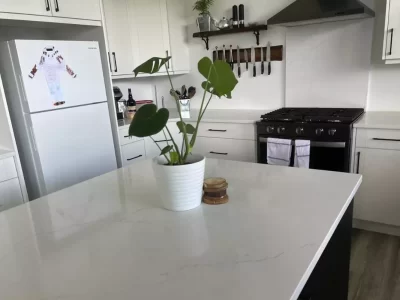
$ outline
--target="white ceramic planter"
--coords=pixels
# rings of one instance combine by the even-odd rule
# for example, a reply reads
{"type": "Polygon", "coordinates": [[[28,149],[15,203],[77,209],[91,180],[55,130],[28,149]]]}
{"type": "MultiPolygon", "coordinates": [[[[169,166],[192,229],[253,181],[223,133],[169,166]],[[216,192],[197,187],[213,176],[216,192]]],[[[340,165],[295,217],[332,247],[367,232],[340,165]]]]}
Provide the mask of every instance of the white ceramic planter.
{"type": "Polygon", "coordinates": [[[174,211],[184,211],[196,208],[201,204],[202,199],[205,164],[205,157],[198,155],[190,155],[188,159],[189,164],[178,166],[172,166],[166,165],[166,160],[164,156],[157,157],[153,159],[153,170],[156,178],[157,188],[161,197],[163,206],[166,209],[174,211]]]}

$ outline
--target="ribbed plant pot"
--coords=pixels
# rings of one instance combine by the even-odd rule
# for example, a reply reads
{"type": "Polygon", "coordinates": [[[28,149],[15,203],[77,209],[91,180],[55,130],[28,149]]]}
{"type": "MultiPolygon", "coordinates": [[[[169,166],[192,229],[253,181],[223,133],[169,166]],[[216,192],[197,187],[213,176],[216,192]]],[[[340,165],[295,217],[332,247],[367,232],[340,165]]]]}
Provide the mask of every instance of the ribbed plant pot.
{"type": "Polygon", "coordinates": [[[198,155],[190,155],[187,160],[187,164],[175,166],[166,165],[167,161],[164,156],[157,157],[153,159],[153,169],[156,180],[157,188],[161,198],[163,207],[168,210],[175,211],[185,211],[193,209],[200,206],[202,199],[205,164],[205,157],[198,155]]]}

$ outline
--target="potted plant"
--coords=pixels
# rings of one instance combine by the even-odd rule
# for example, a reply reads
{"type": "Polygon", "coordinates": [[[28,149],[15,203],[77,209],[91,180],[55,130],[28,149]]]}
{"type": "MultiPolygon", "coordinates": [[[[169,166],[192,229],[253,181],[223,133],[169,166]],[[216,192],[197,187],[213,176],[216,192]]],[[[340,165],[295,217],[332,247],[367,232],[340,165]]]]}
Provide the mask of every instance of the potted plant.
{"type": "MultiPolygon", "coordinates": [[[[174,211],[182,211],[192,209],[201,204],[203,180],[204,180],[205,158],[201,156],[192,154],[196,140],[200,123],[213,96],[231,98],[231,94],[238,82],[229,65],[225,61],[219,60],[212,62],[207,56],[198,61],[198,70],[205,80],[201,85],[204,90],[196,125],[187,124],[183,121],[179,103],[179,97],[176,92],[172,93],[179,115],[180,119],[176,124],[183,138],[182,145],[178,146],[166,125],[169,118],[169,111],[165,108],[158,109],[156,105],[150,104],[142,106],[136,113],[129,129],[129,135],[137,137],[149,137],[163,131],[166,140],[169,141],[167,146],[160,150],[160,156],[153,160],[153,167],[159,192],[165,208],[174,211]]],[[[153,74],[158,72],[172,57],[165,58],[153,57],[134,70],[135,77],[140,73],[153,74]]],[[[168,68],[165,67],[171,87],[171,91],[175,91],[168,68]]]]}
{"type": "Polygon", "coordinates": [[[212,19],[209,11],[214,2],[214,0],[198,0],[194,3],[193,10],[194,10],[199,12],[199,16],[198,16],[196,21],[198,27],[201,32],[207,31],[211,31],[211,21],[212,19]]]}

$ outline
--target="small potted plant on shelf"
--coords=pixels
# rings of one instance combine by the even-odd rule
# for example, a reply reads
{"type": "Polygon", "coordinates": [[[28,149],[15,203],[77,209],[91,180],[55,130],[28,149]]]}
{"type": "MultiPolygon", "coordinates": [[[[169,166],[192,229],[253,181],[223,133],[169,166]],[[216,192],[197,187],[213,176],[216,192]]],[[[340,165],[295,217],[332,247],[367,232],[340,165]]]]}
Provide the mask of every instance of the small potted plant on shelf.
{"type": "Polygon", "coordinates": [[[209,11],[214,2],[214,0],[198,0],[194,3],[193,10],[200,12],[199,13],[199,17],[198,15],[196,22],[198,27],[201,32],[207,31],[211,31],[212,18],[209,11]]]}
{"type": "MultiPolygon", "coordinates": [[[[212,62],[207,56],[198,61],[198,70],[205,80],[201,85],[204,90],[201,104],[195,127],[183,121],[179,103],[179,96],[176,92],[172,92],[173,99],[176,105],[180,119],[176,124],[183,138],[182,145],[178,145],[167,126],[169,111],[165,108],[158,109],[156,105],[152,104],[144,105],[137,111],[129,129],[129,135],[137,137],[150,137],[163,131],[167,144],[163,149],[154,140],[160,151],[160,156],[153,159],[153,169],[156,177],[157,187],[163,202],[163,206],[167,209],[175,211],[181,211],[193,209],[201,204],[203,182],[204,178],[205,160],[203,156],[192,154],[196,140],[200,123],[213,96],[231,98],[231,94],[238,82],[229,65],[225,61],[219,60],[212,62]]],[[[172,57],[165,58],[153,57],[134,70],[135,77],[140,73],[153,74],[158,72],[172,57]]],[[[171,91],[177,91],[174,87],[167,67],[165,67],[171,87],[171,91]]]]}

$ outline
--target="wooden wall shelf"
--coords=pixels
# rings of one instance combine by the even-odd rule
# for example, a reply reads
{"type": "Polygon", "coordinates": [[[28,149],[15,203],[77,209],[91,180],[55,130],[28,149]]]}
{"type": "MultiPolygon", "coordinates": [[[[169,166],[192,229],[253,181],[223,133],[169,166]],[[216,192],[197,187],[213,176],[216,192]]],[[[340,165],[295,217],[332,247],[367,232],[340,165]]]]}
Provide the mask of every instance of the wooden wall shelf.
{"type": "Polygon", "coordinates": [[[200,38],[204,41],[206,45],[206,49],[209,50],[209,37],[216,36],[232,34],[249,32],[253,32],[256,38],[256,42],[258,46],[260,44],[259,40],[260,32],[268,29],[268,25],[258,25],[256,26],[247,27],[239,28],[232,28],[217,30],[216,31],[198,32],[194,33],[193,36],[195,38],[200,38]]]}
{"type": "MultiPolygon", "coordinates": [[[[283,47],[284,46],[281,45],[277,46],[272,46],[271,49],[271,61],[282,61],[283,59],[283,47]]],[[[256,62],[260,62],[261,60],[261,51],[263,51],[264,57],[264,61],[266,61],[266,47],[256,47],[255,50],[255,54],[256,62]]],[[[240,49],[240,57],[241,63],[244,63],[245,61],[244,51],[247,50],[249,64],[251,61],[251,48],[242,48],[244,49],[240,49]]],[[[218,59],[221,60],[223,59],[223,50],[216,50],[218,51],[213,51],[213,59],[214,61],[218,59]]],[[[232,51],[233,55],[233,62],[237,64],[237,49],[235,48],[234,47],[232,51]]],[[[228,48],[225,52],[225,58],[229,63],[230,55],[230,49],[228,46],[228,48]]]]}

